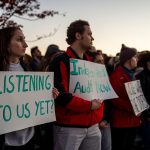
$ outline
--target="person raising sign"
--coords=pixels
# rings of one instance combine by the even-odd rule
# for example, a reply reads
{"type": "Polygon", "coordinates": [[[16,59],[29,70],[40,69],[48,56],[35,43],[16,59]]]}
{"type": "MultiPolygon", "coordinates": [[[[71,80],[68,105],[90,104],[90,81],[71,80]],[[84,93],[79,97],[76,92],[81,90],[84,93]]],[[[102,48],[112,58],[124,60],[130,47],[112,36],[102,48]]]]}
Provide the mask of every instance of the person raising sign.
{"type": "MultiPolygon", "coordinates": [[[[22,31],[19,27],[8,27],[0,30],[0,71],[29,71],[29,68],[23,63],[23,59],[22,59],[25,53],[26,49],[28,45],[26,44],[25,37],[22,31]]],[[[6,135],[1,135],[0,139],[1,143],[2,146],[4,150],[28,150],[34,150],[34,133],[35,135],[34,127],[31,127],[24,129],[5,134],[6,135]]],[[[55,99],[58,96],[59,92],[55,89],[54,91],[53,89],[53,95],[55,99]]]]}
{"type": "Polygon", "coordinates": [[[88,60],[90,60],[85,52],[91,49],[93,39],[91,30],[90,26],[88,22],[83,20],[76,20],[70,24],[67,30],[67,37],[66,41],[70,46],[68,47],[66,52],[59,56],[54,59],[52,63],[51,68],[55,75],[54,80],[56,88],[60,91],[60,94],[55,101],[56,111],[56,122],[54,126],[54,150],[79,150],[77,149],[84,150],[101,150],[101,134],[98,125],[102,118],[103,112],[103,105],[101,100],[96,99],[89,101],[74,95],[69,92],[69,85],[70,65],[69,58],[88,60]]]}

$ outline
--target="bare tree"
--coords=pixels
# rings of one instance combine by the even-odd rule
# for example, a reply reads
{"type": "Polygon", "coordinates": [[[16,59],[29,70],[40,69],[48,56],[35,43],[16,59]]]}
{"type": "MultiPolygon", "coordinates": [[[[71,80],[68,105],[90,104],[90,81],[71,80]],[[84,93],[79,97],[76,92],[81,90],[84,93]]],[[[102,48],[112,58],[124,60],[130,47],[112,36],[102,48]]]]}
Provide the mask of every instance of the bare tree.
{"type": "Polygon", "coordinates": [[[40,12],[36,12],[39,11],[40,7],[40,4],[38,0],[0,0],[0,9],[2,9],[2,14],[0,16],[0,27],[2,28],[8,26],[16,25],[17,23],[12,20],[11,21],[11,17],[15,17],[26,20],[31,21],[35,21],[39,19],[43,19],[49,16],[53,17],[55,15],[61,15],[65,16],[65,12],[64,14],[62,14],[57,11],[51,10],[47,10],[40,12]]]}

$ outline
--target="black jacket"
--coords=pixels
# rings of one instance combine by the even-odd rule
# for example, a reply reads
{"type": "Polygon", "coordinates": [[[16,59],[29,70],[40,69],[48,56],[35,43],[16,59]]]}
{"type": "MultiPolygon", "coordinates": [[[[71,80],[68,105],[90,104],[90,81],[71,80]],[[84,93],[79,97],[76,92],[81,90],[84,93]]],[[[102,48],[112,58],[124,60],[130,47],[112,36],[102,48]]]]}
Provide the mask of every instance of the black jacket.
{"type": "MultiPolygon", "coordinates": [[[[137,75],[137,79],[139,79],[141,83],[142,89],[145,97],[149,105],[150,105],[150,71],[146,69],[145,68],[142,72],[137,75]]],[[[150,118],[150,107],[148,110],[144,111],[143,115],[144,113],[144,117],[149,118],[150,118]]]]}

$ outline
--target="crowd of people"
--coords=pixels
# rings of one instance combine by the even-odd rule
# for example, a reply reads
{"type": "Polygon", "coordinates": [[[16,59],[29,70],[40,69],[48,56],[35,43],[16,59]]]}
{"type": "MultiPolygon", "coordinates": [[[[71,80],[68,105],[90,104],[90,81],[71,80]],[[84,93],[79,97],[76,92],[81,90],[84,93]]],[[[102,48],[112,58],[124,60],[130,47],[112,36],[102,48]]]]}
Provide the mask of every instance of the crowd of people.
{"type": "Polygon", "coordinates": [[[146,50],[139,53],[136,48],[129,47],[124,44],[122,44],[120,52],[115,55],[117,56],[108,56],[101,51],[103,50],[98,50],[93,47],[92,42],[94,40],[89,22],[82,20],[76,20],[69,25],[67,29],[67,36],[66,41],[69,46],[66,51],[60,50],[59,46],[55,44],[49,45],[44,56],[41,55],[40,49],[36,46],[31,48],[31,56],[24,53],[27,47],[27,45],[23,32],[19,27],[9,27],[0,29],[0,71],[23,71],[54,72],[54,87],[52,91],[55,102],[56,121],[54,122],[44,124],[0,135],[0,150],[79,150],[136,150],[141,149],[146,150],[150,150],[150,108],[137,115],[135,115],[124,84],[131,81],[140,80],[143,93],[149,105],[150,103],[150,95],[149,91],[150,87],[150,51],[146,50]],[[111,85],[117,94],[118,98],[106,100],[100,99],[93,99],[89,101],[80,97],[76,96],[69,92],[70,68],[70,58],[79,59],[105,65],[107,70],[111,85]],[[140,137],[140,144],[136,142],[138,137],[140,137]]]}

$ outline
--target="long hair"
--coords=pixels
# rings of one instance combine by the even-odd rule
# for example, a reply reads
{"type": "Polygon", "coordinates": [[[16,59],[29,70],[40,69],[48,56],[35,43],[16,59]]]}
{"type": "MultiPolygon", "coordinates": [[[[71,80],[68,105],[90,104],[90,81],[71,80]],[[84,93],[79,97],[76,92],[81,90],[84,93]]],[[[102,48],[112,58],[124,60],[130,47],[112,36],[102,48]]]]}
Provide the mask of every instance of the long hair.
{"type": "Polygon", "coordinates": [[[10,42],[13,36],[15,31],[17,30],[21,30],[20,29],[19,27],[10,27],[6,28],[0,29],[0,71],[8,71],[9,63],[9,58],[10,54],[9,49],[10,42]]]}

